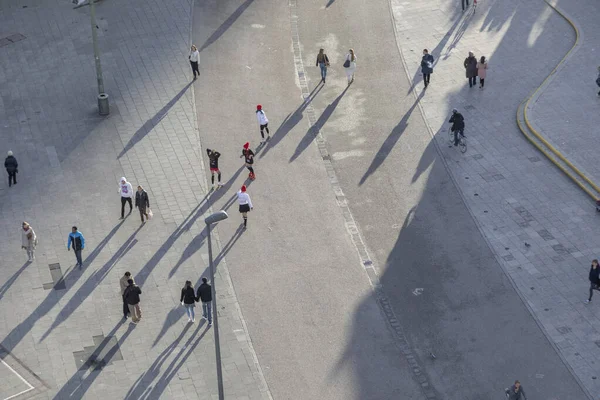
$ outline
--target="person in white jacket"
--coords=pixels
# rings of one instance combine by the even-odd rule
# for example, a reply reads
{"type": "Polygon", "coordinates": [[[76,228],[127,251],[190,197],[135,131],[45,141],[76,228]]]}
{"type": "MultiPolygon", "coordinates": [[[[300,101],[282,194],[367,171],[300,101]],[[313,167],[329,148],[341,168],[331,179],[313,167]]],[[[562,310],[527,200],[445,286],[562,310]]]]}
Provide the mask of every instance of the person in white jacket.
{"type": "Polygon", "coordinates": [[[190,62],[193,74],[193,80],[196,80],[199,75],[199,59],[200,57],[199,52],[196,46],[192,44],[191,49],[188,58],[190,62]]]}
{"type": "Polygon", "coordinates": [[[118,192],[120,193],[121,199],[121,215],[120,219],[124,219],[124,214],[125,204],[129,202],[130,209],[129,214],[131,214],[133,208],[132,199],[134,195],[133,189],[131,183],[128,182],[125,177],[121,177],[118,192]]]}
{"type": "Polygon", "coordinates": [[[250,197],[246,192],[246,187],[244,184],[237,193],[237,197],[239,206],[239,211],[242,215],[244,223],[244,230],[247,226],[247,213],[253,209],[253,206],[250,197]]]}
{"type": "Polygon", "coordinates": [[[256,115],[260,128],[261,137],[262,137],[261,143],[265,142],[264,130],[266,130],[267,134],[267,141],[270,137],[270,134],[268,126],[268,119],[266,115],[262,109],[262,105],[257,105],[256,115]]]}

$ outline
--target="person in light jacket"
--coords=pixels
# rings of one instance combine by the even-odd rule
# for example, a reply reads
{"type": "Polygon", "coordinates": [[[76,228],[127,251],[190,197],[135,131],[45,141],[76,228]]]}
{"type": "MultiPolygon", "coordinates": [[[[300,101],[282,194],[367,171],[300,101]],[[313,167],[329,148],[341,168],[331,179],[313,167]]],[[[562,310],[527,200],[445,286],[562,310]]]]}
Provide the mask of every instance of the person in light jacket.
{"type": "Polygon", "coordinates": [[[123,318],[126,319],[130,313],[129,308],[124,295],[126,290],[128,286],[128,281],[131,280],[129,279],[134,280],[133,276],[132,275],[128,270],[120,279],[119,284],[120,282],[120,292],[122,297],[123,303],[123,318]]]}
{"type": "Polygon", "coordinates": [[[268,119],[263,109],[261,104],[257,105],[256,114],[257,120],[260,127],[260,131],[261,137],[262,138],[261,143],[265,142],[264,130],[266,130],[267,134],[267,140],[271,139],[270,138],[270,134],[268,126],[268,119]]]}
{"type": "Polygon", "coordinates": [[[17,172],[18,174],[18,163],[15,157],[14,156],[12,151],[8,151],[5,161],[4,165],[7,172],[8,173],[9,187],[11,187],[13,183],[17,185],[16,176],[17,172]]]}
{"type": "Polygon", "coordinates": [[[320,66],[321,78],[321,82],[326,83],[327,67],[330,65],[329,60],[327,54],[324,53],[324,49],[321,48],[317,56],[316,62],[316,66],[320,66]]]}
{"type": "Polygon", "coordinates": [[[182,305],[186,308],[186,312],[188,316],[188,322],[195,322],[195,314],[194,310],[196,301],[195,292],[193,287],[191,281],[187,280],[185,283],[184,289],[182,287],[180,301],[182,305]]]}
{"type": "Polygon", "coordinates": [[[480,84],[480,89],[483,89],[486,76],[486,74],[488,66],[485,56],[482,56],[477,64],[477,75],[479,76],[480,84]]]}
{"type": "Polygon", "coordinates": [[[120,181],[119,187],[118,191],[121,197],[121,215],[120,219],[124,219],[125,203],[129,203],[130,209],[129,214],[131,214],[133,208],[132,199],[134,195],[131,183],[128,182],[125,177],[122,177],[120,181]]]}
{"type": "Polygon", "coordinates": [[[139,211],[142,223],[144,223],[144,215],[148,220],[148,211],[150,206],[149,202],[149,198],[147,193],[140,184],[137,188],[135,199],[135,206],[139,211]]]}
{"type": "Polygon", "coordinates": [[[434,58],[431,54],[429,54],[427,49],[423,49],[423,55],[421,63],[421,68],[424,82],[424,86],[426,89],[430,81],[430,76],[433,72],[433,68],[434,58]]]}
{"type": "Polygon", "coordinates": [[[200,57],[199,52],[196,46],[192,44],[190,52],[188,57],[190,62],[193,74],[193,80],[196,80],[199,75],[199,59],[200,57]]]}
{"type": "Polygon", "coordinates": [[[28,262],[32,262],[35,258],[34,254],[37,243],[37,237],[32,227],[26,222],[22,222],[22,248],[26,251],[28,258],[28,262]]]}
{"type": "Polygon", "coordinates": [[[244,226],[245,230],[247,226],[247,213],[253,209],[253,206],[250,197],[246,192],[247,189],[245,185],[243,185],[237,194],[238,201],[239,207],[239,212],[242,214],[244,226]]]}
{"type": "Polygon", "coordinates": [[[473,52],[469,52],[467,59],[466,57],[463,64],[465,69],[466,75],[469,81],[469,86],[472,87],[476,85],[477,69],[477,61],[475,57],[473,52]]]}
{"type": "Polygon", "coordinates": [[[344,66],[348,81],[348,85],[350,85],[354,80],[354,76],[356,68],[356,57],[355,53],[353,49],[349,49],[349,53],[347,54],[345,59],[344,66]]]}

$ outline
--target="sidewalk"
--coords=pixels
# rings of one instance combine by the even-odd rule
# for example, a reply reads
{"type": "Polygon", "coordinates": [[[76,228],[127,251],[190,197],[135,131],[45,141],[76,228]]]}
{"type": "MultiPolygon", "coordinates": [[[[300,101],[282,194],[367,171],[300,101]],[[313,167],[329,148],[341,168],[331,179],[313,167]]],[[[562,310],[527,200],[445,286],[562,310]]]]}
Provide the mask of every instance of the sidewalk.
{"type": "MultiPolygon", "coordinates": [[[[539,85],[574,43],[575,35],[569,24],[542,1],[479,1],[475,14],[460,11],[460,2],[433,1],[424,5],[391,0],[398,38],[416,94],[422,95],[420,63],[422,49],[427,47],[437,60],[430,86],[420,101],[426,120],[471,212],[524,301],[581,383],[594,398],[600,399],[596,361],[600,355],[600,312],[594,304],[584,305],[589,286],[587,275],[591,259],[598,257],[600,245],[592,233],[596,230],[597,217],[588,197],[528,143],[516,126],[515,120],[518,104],[539,85]],[[448,145],[447,121],[452,108],[458,108],[466,118],[469,149],[464,156],[448,145]],[[462,64],[469,50],[478,58],[483,54],[490,61],[485,90],[469,89],[462,64]]],[[[585,105],[595,100],[596,62],[592,60],[592,50],[586,51],[586,43],[592,43],[595,35],[585,29],[593,30],[594,12],[580,4],[557,1],[558,5],[574,16],[585,31],[583,47],[562,71],[535,107],[535,122],[568,157],[578,154],[574,161],[592,173],[596,173],[589,157],[592,129],[582,129],[598,117],[585,105]],[[568,130],[558,120],[568,115],[568,130]],[[588,54],[583,63],[577,54],[588,54]]],[[[532,370],[530,376],[518,377],[522,382],[544,379],[544,374],[532,370]]]]}
{"type": "MultiPolygon", "coordinates": [[[[200,144],[187,55],[190,41],[191,3],[170,1],[100,2],[97,6],[97,25],[106,92],[110,95],[111,112],[109,118],[98,117],[95,99],[97,95],[88,6],[74,10],[68,1],[43,0],[35,3],[0,1],[0,152],[13,151],[19,162],[18,185],[8,188],[5,181],[0,186],[1,227],[0,310],[0,352],[8,367],[0,369],[0,379],[12,385],[2,396],[19,400],[27,397],[63,399],[215,398],[217,394],[213,332],[198,316],[195,324],[188,324],[179,301],[180,290],[187,278],[196,285],[208,264],[207,250],[189,251],[205,240],[203,219],[211,212],[200,144]],[[135,186],[142,184],[148,192],[155,218],[141,227],[136,209],[126,221],[119,221],[118,180],[123,175],[135,186]],[[142,290],[143,319],[137,327],[122,320],[119,280],[125,271],[131,271],[142,290]],[[26,256],[20,248],[20,225],[24,219],[33,226],[40,241],[33,264],[25,264],[26,256]],[[70,226],[77,225],[86,238],[83,270],[74,268],[74,254],[65,250],[70,226]],[[50,273],[50,264],[60,264],[60,269],[50,273]]],[[[221,351],[226,399],[269,399],[269,394],[246,331],[225,262],[221,260],[217,278],[221,351]]],[[[215,234],[214,255],[219,257],[220,245],[215,234]]]]}

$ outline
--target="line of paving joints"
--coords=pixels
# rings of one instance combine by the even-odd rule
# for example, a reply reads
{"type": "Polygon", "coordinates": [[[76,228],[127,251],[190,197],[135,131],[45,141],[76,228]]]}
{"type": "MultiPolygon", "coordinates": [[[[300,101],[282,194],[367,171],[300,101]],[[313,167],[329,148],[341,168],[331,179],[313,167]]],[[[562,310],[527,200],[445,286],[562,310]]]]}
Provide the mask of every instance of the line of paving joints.
{"type": "MultiPolygon", "coordinates": [[[[350,208],[347,200],[340,185],[327,148],[327,143],[321,128],[315,135],[315,141],[321,155],[332,188],[336,197],[337,203],[341,210],[345,225],[359,256],[362,266],[366,272],[375,294],[378,305],[386,321],[394,336],[395,342],[405,357],[410,367],[414,377],[428,400],[437,400],[438,396],[430,382],[429,378],[422,367],[407,338],[380,281],[374,262],[370,258],[368,250],[350,208]]],[[[295,65],[302,94],[305,101],[310,101],[310,92],[302,58],[298,25],[297,6],[297,0],[289,0],[291,31],[295,65]]],[[[318,120],[313,106],[310,102],[306,107],[304,112],[307,116],[310,127],[314,126],[318,120]]]]}

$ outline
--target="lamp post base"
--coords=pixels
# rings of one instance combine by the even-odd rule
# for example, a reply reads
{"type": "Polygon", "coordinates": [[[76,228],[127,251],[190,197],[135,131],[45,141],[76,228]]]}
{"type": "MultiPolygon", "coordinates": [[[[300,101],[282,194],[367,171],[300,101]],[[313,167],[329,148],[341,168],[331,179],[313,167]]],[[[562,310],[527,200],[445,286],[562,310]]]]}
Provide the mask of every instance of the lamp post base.
{"type": "Polygon", "coordinates": [[[109,104],[108,95],[104,93],[102,93],[98,95],[98,104],[99,114],[103,116],[108,115],[109,115],[110,111],[109,104]]]}

